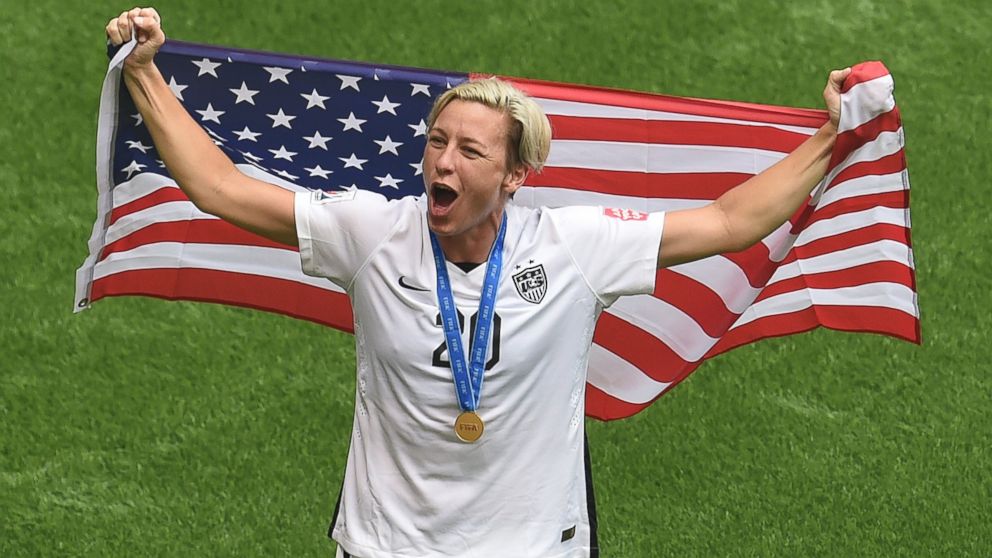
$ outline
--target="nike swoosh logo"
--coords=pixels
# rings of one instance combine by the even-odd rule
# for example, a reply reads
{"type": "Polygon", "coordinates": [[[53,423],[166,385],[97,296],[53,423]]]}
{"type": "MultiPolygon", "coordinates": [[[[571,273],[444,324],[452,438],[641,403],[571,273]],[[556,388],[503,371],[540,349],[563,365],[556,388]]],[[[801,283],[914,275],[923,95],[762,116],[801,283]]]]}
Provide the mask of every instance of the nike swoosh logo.
{"type": "Polygon", "coordinates": [[[405,276],[400,276],[398,281],[400,286],[407,289],[417,291],[425,292],[429,292],[429,289],[417,287],[409,284],[405,282],[405,276]]]}

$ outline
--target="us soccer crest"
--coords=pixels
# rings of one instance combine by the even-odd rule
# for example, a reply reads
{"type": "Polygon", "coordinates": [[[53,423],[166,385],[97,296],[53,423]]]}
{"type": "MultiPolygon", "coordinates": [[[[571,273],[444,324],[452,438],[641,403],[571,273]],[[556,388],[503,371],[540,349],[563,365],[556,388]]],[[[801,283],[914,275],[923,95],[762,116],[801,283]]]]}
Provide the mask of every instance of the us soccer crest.
{"type": "Polygon", "coordinates": [[[513,281],[517,291],[524,300],[538,305],[543,299],[547,290],[547,279],[543,265],[539,265],[526,268],[512,276],[513,281]]]}

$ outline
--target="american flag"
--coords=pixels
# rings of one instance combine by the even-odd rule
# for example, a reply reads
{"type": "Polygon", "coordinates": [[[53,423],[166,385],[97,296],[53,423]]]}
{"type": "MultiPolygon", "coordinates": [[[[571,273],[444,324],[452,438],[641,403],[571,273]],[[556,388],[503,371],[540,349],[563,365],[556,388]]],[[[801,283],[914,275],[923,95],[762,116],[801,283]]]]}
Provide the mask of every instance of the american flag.
{"type": "MultiPolygon", "coordinates": [[[[757,339],[807,331],[820,326],[847,331],[881,333],[919,343],[920,327],[910,235],[908,175],[903,151],[903,133],[889,73],[880,62],[857,65],[843,88],[840,132],[827,177],[793,219],[751,249],[661,270],[654,294],[622,298],[602,314],[595,333],[588,376],[587,415],[606,420],[627,417],[646,407],[711,357],[757,339]]],[[[395,198],[423,193],[420,164],[425,140],[425,119],[436,94],[477,75],[301,57],[169,41],[155,60],[176,97],[243,172],[292,190],[364,188],[395,198]]],[[[98,135],[98,210],[87,258],[77,273],[76,311],[108,296],[137,295],[223,303],[268,310],[351,331],[353,318],[346,295],[330,282],[303,275],[296,250],[240,230],[195,208],[170,178],[119,75],[126,45],[111,61],[101,99],[98,135]]],[[[513,202],[533,206],[596,205],[644,212],[701,206],[785,156],[826,121],[825,111],[675,97],[504,77],[535,98],[550,117],[554,133],[550,157],[543,174],[532,174],[513,202]]]]}

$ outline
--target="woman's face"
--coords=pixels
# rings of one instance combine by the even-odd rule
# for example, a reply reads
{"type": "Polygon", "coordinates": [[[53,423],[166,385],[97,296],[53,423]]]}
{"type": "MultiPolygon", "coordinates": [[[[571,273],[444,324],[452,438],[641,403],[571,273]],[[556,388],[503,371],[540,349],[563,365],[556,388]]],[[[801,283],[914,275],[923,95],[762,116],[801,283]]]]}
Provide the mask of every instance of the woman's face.
{"type": "Polygon", "coordinates": [[[521,185],[526,174],[522,164],[511,170],[507,169],[507,148],[510,120],[509,116],[479,103],[455,99],[442,110],[428,134],[423,163],[423,172],[428,201],[428,224],[437,236],[455,236],[468,233],[497,217],[507,198],[521,185]]]}

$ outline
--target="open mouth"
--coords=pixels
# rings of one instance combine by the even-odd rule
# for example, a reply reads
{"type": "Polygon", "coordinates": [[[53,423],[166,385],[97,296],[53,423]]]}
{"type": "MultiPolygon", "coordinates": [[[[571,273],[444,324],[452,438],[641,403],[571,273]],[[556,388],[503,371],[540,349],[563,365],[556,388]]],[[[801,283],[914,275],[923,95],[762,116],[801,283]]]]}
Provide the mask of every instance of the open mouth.
{"type": "Polygon", "coordinates": [[[457,192],[445,185],[440,183],[433,183],[431,189],[431,198],[434,207],[442,213],[446,211],[454,203],[458,196],[457,192]]]}

